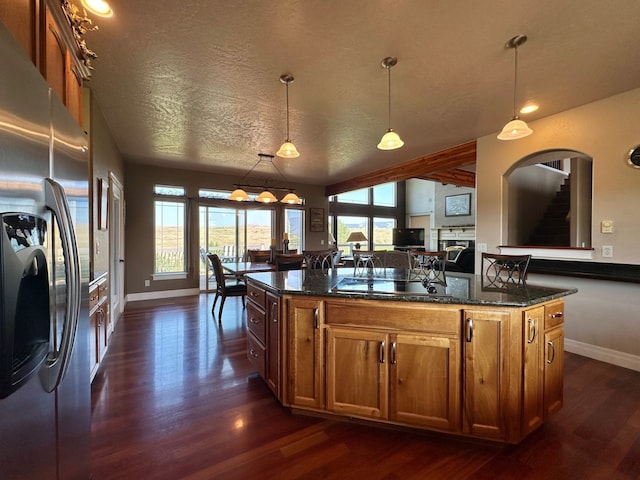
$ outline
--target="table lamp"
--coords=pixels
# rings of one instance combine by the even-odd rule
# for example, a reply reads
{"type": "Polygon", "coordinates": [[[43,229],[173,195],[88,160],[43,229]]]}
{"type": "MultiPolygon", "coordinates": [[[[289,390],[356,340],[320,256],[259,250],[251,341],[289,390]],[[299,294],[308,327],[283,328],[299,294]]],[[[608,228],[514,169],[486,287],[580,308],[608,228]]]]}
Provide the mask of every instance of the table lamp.
{"type": "Polygon", "coordinates": [[[355,250],[359,250],[361,246],[360,242],[364,241],[366,243],[367,239],[363,233],[359,231],[355,231],[350,233],[346,241],[348,243],[352,242],[356,242],[355,245],[355,250]]]}

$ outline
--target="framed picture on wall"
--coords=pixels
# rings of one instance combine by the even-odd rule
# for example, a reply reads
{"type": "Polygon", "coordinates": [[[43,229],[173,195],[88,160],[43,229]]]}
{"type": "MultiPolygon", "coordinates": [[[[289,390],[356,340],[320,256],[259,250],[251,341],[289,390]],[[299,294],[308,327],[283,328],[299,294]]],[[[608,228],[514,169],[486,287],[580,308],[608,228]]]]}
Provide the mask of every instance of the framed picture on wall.
{"type": "Polygon", "coordinates": [[[471,202],[471,193],[465,193],[467,194],[462,194],[447,196],[445,198],[445,216],[449,217],[452,216],[467,216],[471,214],[470,206],[471,202]]]}
{"type": "Polygon", "coordinates": [[[325,223],[324,216],[324,208],[310,208],[310,212],[309,229],[310,232],[323,232],[325,223]]]}
{"type": "Polygon", "coordinates": [[[102,230],[106,230],[108,227],[108,182],[102,178],[97,178],[97,211],[98,229],[102,230]]]}

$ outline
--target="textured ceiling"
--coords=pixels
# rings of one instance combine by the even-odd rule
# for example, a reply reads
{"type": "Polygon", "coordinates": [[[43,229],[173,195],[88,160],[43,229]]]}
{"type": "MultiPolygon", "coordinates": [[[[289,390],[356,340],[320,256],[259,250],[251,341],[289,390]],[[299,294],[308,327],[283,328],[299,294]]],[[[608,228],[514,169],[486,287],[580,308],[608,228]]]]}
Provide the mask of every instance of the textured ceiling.
{"type": "Polygon", "coordinates": [[[503,46],[514,34],[527,34],[530,40],[519,49],[518,105],[534,99],[542,108],[523,119],[529,121],[640,86],[640,1],[636,0],[484,0],[340,0],[245,0],[238,2],[211,0],[109,0],[116,14],[111,19],[94,19],[100,30],[85,34],[87,45],[98,54],[89,85],[106,118],[117,145],[127,160],[161,165],[243,175],[255,164],[258,152],[274,154],[286,136],[285,86],[278,81],[281,74],[292,73],[296,80],[289,86],[290,136],[302,155],[290,160],[275,158],[288,180],[325,185],[410,160],[499,131],[512,115],[514,54],[503,46]],[[375,147],[387,127],[387,72],[379,64],[385,56],[397,56],[398,64],[391,70],[392,126],[406,142],[403,149],[382,152],[375,147]]]}

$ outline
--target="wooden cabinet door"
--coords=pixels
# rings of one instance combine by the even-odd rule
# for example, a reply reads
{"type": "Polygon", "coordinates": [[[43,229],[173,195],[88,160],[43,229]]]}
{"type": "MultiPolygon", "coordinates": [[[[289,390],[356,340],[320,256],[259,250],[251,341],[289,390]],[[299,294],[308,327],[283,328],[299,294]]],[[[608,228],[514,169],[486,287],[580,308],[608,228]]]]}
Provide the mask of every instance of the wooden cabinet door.
{"type": "Polygon", "coordinates": [[[37,17],[39,9],[39,0],[2,0],[0,3],[0,20],[7,28],[22,47],[33,63],[36,64],[37,53],[36,48],[37,42],[36,38],[37,24],[37,17]]]}
{"type": "Polygon", "coordinates": [[[323,374],[322,354],[323,350],[323,337],[322,332],[324,321],[323,302],[316,299],[292,298],[287,301],[288,335],[288,366],[289,370],[288,381],[288,399],[292,405],[319,408],[324,407],[323,374]]]}
{"type": "Polygon", "coordinates": [[[42,55],[41,71],[47,82],[52,89],[58,96],[62,102],[66,105],[66,95],[67,53],[65,45],[57,24],[50,10],[49,6],[44,7],[44,28],[43,37],[44,43],[42,55]]]}
{"type": "Polygon", "coordinates": [[[563,383],[564,361],[564,330],[561,325],[546,332],[544,336],[545,351],[544,390],[544,413],[546,417],[561,409],[563,402],[563,383]]]}
{"type": "Polygon", "coordinates": [[[464,351],[464,379],[463,431],[469,434],[497,439],[505,439],[505,421],[503,417],[506,389],[506,381],[508,366],[504,351],[508,343],[508,329],[509,313],[503,311],[463,310],[464,329],[463,347],[464,351]]]}
{"type": "MultiPolygon", "coordinates": [[[[392,335],[389,355],[390,369],[390,419],[399,422],[436,428],[445,430],[456,431],[460,430],[460,377],[459,338],[433,335],[411,334],[392,335]]],[[[456,323],[460,322],[457,316],[456,323]]]]}
{"type": "Polygon", "coordinates": [[[281,381],[280,368],[281,362],[280,358],[281,352],[280,303],[279,297],[267,292],[266,297],[267,318],[266,325],[266,347],[267,353],[266,376],[265,380],[268,386],[279,399],[281,398],[281,381]]]}
{"type": "Polygon", "coordinates": [[[523,337],[523,411],[522,436],[526,435],[542,424],[544,416],[543,409],[544,367],[543,355],[544,327],[544,318],[545,310],[543,306],[523,311],[523,337]]]}
{"type": "Polygon", "coordinates": [[[99,337],[98,333],[100,328],[99,325],[99,319],[100,313],[97,309],[89,318],[89,323],[90,323],[88,335],[89,339],[89,362],[90,360],[89,368],[91,379],[94,377],[98,367],[100,359],[99,354],[99,337]]]}
{"type": "Polygon", "coordinates": [[[327,409],[334,412],[372,418],[388,418],[388,374],[387,365],[390,345],[387,334],[364,329],[334,328],[327,328],[326,363],[327,391],[327,409]]]}
{"type": "Polygon", "coordinates": [[[45,20],[43,36],[44,42],[41,65],[41,71],[50,86],[70,112],[77,122],[81,124],[82,110],[82,80],[71,53],[66,46],[59,28],[48,5],[44,9],[45,20]]]}

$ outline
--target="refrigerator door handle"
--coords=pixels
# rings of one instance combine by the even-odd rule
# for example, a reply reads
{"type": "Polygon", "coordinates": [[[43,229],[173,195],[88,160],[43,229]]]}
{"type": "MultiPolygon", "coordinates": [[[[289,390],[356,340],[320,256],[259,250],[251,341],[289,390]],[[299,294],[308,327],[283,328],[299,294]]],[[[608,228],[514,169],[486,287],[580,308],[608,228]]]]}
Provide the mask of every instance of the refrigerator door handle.
{"type": "Polygon", "coordinates": [[[52,178],[46,178],[44,182],[45,198],[45,204],[55,217],[60,231],[61,245],[64,257],[67,296],[65,309],[65,318],[59,350],[54,349],[48,356],[41,377],[45,388],[49,391],[53,391],[60,383],[64,377],[73,351],[78,325],[81,300],[81,281],[78,249],[66,195],[62,186],[52,178]]]}

